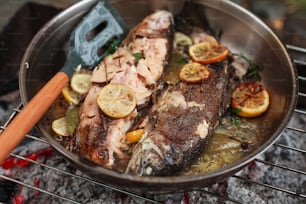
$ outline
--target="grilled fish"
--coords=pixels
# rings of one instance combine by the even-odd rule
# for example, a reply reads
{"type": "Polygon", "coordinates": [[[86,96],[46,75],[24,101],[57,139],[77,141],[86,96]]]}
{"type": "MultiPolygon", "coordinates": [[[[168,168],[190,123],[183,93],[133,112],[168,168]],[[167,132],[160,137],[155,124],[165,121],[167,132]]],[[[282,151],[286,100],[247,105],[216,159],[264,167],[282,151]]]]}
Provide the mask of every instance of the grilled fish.
{"type": "Polygon", "coordinates": [[[205,82],[197,84],[188,84],[181,82],[175,85],[170,85],[163,91],[158,99],[156,104],[153,105],[144,128],[145,132],[141,140],[135,147],[131,158],[126,169],[126,173],[135,175],[148,176],[156,176],[173,175],[192,163],[202,152],[209,138],[213,133],[215,128],[218,124],[219,119],[225,108],[224,100],[228,91],[228,83],[230,76],[229,68],[227,60],[219,63],[210,65],[211,75],[205,82]]]}
{"type": "Polygon", "coordinates": [[[163,69],[167,61],[169,53],[171,49],[173,34],[173,18],[171,13],[166,11],[158,11],[144,19],[144,20],[131,30],[126,38],[115,52],[104,59],[97,67],[94,71],[91,79],[92,83],[91,87],[80,110],[80,122],[68,147],[69,150],[78,153],[86,158],[106,167],[111,168],[118,168],[127,164],[129,157],[129,146],[125,140],[125,135],[139,115],[139,108],[147,105],[150,100],[152,94],[158,86],[157,83],[163,73],[163,69]],[[96,101],[97,96],[102,87],[108,83],[119,83],[127,85],[135,92],[137,104],[135,111],[127,117],[119,119],[113,119],[103,114],[99,108],[96,101]]]}

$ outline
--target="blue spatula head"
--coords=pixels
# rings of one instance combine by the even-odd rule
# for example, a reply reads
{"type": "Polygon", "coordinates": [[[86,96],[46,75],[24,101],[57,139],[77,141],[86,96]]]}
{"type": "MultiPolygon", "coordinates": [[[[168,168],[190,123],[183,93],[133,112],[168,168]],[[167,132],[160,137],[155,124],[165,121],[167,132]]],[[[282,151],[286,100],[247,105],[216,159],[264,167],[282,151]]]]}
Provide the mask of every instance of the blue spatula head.
{"type": "Polygon", "coordinates": [[[119,43],[124,37],[127,32],[126,27],[122,19],[116,11],[111,7],[107,1],[99,1],[93,8],[84,18],[78,25],[72,33],[70,39],[71,47],[64,68],[66,73],[70,75],[74,68],[79,65],[83,67],[93,67],[105,57],[108,53],[106,47],[117,42],[119,43]]]}

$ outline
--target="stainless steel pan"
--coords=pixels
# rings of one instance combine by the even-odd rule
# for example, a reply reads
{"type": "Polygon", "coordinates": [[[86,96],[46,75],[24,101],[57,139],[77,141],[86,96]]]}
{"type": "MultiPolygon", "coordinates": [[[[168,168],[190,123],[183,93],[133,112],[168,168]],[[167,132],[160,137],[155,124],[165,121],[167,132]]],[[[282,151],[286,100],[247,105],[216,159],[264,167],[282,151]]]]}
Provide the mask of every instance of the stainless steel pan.
{"type": "MultiPolygon", "coordinates": [[[[258,155],[267,149],[279,136],[287,124],[296,105],[298,86],[297,75],[293,64],[283,44],[268,26],[251,13],[231,2],[226,0],[200,0],[192,2],[196,5],[192,12],[197,13],[196,19],[200,24],[204,22],[216,31],[223,31],[221,41],[225,44],[234,52],[246,54],[264,67],[261,79],[271,93],[271,105],[267,114],[259,119],[265,124],[260,128],[263,140],[260,147],[238,161],[226,167],[210,173],[200,175],[161,177],[141,177],[122,174],[104,168],[68,151],[53,138],[50,126],[50,118],[47,113],[38,124],[38,127],[49,142],[54,147],[77,167],[94,178],[110,185],[137,192],[169,192],[194,189],[209,185],[233,174],[242,168],[258,155]]],[[[20,89],[22,100],[25,104],[55,72],[63,65],[66,55],[66,46],[70,33],[88,10],[95,4],[97,0],[87,0],[78,3],[61,13],[43,27],[30,44],[24,55],[20,69],[20,89]]],[[[152,4],[144,0],[114,0],[110,2],[118,11],[130,28],[147,15],[152,12],[152,4]]]]}

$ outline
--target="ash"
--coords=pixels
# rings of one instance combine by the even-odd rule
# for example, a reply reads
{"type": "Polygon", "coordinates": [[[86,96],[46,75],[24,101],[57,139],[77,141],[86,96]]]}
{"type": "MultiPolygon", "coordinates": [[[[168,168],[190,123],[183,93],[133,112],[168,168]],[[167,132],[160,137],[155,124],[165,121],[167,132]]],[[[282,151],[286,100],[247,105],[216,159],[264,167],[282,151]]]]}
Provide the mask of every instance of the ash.
{"type": "MultiPolygon", "coordinates": [[[[7,175],[26,183],[63,197],[82,203],[125,203],[129,204],[140,203],[149,203],[141,198],[131,196],[81,179],[65,175],[48,168],[33,164],[30,164],[25,167],[15,167],[8,169],[0,169],[0,174],[7,175]]],[[[243,203],[256,203],[260,204],[269,203],[305,203],[306,199],[301,198],[284,192],[241,180],[234,177],[229,178],[214,185],[195,191],[160,195],[146,196],[162,203],[236,203],[229,199],[243,203]],[[206,191],[214,193],[214,195],[209,195],[206,191]]],[[[252,181],[271,185],[306,195],[306,176],[302,174],[296,173],[288,170],[275,167],[254,161],[236,175],[250,179],[252,181]]],[[[273,145],[264,153],[258,156],[258,159],[274,163],[303,171],[306,169],[306,155],[302,153],[273,145]]],[[[19,203],[71,203],[60,198],[25,187],[18,184],[16,193],[10,199],[7,203],[16,203],[17,198],[23,201],[19,203]]],[[[69,172],[73,174],[88,178],[85,174],[77,170],[58,153],[54,150],[51,155],[38,157],[37,162],[69,172]]],[[[305,134],[286,129],[280,138],[277,143],[306,150],[306,139],[305,134]]],[[[32,140],[20,146],[13,151],[19,155],[28,155],[39,150],[50,147],[46,144],[32,140]]],[[[306,117],[305,115],[295,113],[288,126],[305,129],[306,117]]],[[[32,134],[40,134],[36,132],[32,134]]]]}

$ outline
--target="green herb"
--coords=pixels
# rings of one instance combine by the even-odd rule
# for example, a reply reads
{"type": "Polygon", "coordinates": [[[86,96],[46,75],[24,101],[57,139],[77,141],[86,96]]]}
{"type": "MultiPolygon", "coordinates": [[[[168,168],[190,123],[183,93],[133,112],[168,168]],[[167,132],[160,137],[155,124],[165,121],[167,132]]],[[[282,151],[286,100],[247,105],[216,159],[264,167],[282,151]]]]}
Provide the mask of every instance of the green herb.
{"type": "Polygon", "coordinates": [[[141,53],[133,53],[134,58],[135,56],[136,62],[139,62],[140,59],[143,58],[143,54],[141,53]]]}
{"type": "Polygon", "coordinates": [[[107,52],[107,55],[112,54],[116,51],[116,47],[119,45],[120,41],[121,40],[117,39],[113,41],[112,41],[106,52],[107,52]]]}
{"type": "Polygon", "coordinates": [[[241,111],[242,110],[238,109],[231,108],[230,111],[231,114],[234,115],[235,115],[241,111]]]}
{"type": "Polygon", "coordinates": [[[179,61],[179,64],[186,64],[188,61],[186,58],[182,57],[179,61]]]}
{"type": "Polygon", "coordinates": [[[66,111],[66,115],[65,115],[67,123],[67,129],[69,133],[69,135],[72,135],[73,134],[75,129],[76,129],[78,124],[79,124],[79,108],[71,108],[66,111]]]}
{"type": "Polygon", "coordinates": [[[232,116],[232,123],[237,126],[240,126],[241,125],[241,121],[240,117],[239,117],[235,115],[236,116],[232,116]]]}
{"type": "Polygon", "coordinates": [[[261,80],[261,76],[260,76],[259,72],[261,69],[261,67],[256,63],[252,60],[248,58],[242,54],[241,53],[241,57],[245,60],[246,60],[249,65],[249,67],[246,74],[245,73],[245,78],[248,79],[252,80],[259,81],[261,80]]]}
{"type": "Polygon", "coordinates": [[[170,56],[169,62],[165,67],[162,77],[162,80],[168,84],[176,84],[180,81],[179,78],[179,73],[181,69],[182,66],[187,63],[187,60],[181,53],[177,52],[173,52],[170,56]]]}
{"type": "Polygon", "coordinates": [[[232,122],[234,125],[239,126],[241,125],[241,118],[236,114],[242,110],[238,109],[230,109],[230,111],[232,122]]]}

